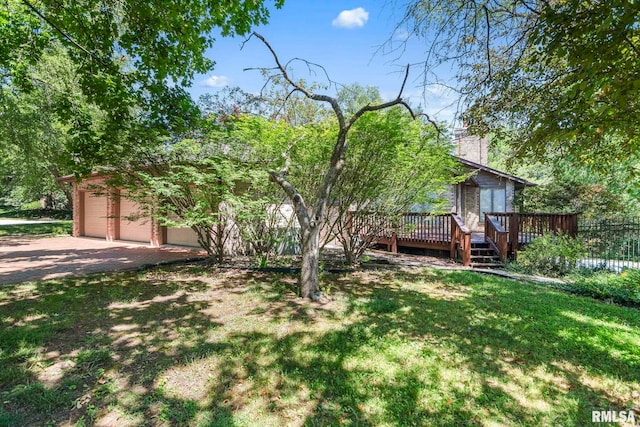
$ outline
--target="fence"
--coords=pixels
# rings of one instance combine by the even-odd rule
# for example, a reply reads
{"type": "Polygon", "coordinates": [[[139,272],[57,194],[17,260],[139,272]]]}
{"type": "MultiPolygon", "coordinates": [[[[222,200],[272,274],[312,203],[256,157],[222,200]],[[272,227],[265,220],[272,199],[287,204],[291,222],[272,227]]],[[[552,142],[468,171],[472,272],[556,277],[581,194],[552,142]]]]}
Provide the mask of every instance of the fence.
{"type": "Polygon", "coordinates": [[[580,221],[578,227],[578,236],[584,241],[588,254],[586,259],[581,263],[587,267],[604,267],[618,272],[624,268],[631,268],[640,269],[640,217],[631,219],[618,219],[594,221],[590,222],[580,221]]]}

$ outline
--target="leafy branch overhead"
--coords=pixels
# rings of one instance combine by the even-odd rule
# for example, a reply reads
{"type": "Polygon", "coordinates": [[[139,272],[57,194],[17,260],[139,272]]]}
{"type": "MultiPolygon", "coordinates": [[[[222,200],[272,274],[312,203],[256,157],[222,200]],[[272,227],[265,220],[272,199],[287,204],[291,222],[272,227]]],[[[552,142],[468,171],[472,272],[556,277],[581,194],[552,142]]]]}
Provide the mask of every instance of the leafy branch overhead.
{"type": "Polygon", "coordinates": [[[474,129],[483,133],[510,130],[502,136],[509,139],[518,155],[542,158],[548,154],[558,157],[570,154],[584,161],[596,160],[600,164],[613,163],[636,155],[640,147],[640,78],[640,9],[637,2],[628,0],[596,1],[495,0],[479,2],[472,0],[420,0],[409,3],[402,25],[407,25],[413,34],[429,40],[425,58],[428,71],[443,63],[452,62],[456,64],[465,108],[463,113],[474,129]]]}
{"type": "MultiPolygon", "coordinates": [[[[204,52],[214,45],[216,30],[223,35],[246,34],[255,25],[267,23],[268,9],[264,1],[225,1],[203,0],[187,2],[145,1],[126,0],[115,2],[97,2],[86,0],[63,2],[48,0],[8,0],[0,10],[0,72],[5,82],[11,82],[27,92],[31,85],[29,70],[52,45],[59,44],[66,48],[75,68],[83,94],[88,101],[99,106],[104,113],[107,124],[105,132],[92,136],[84,131],[87,125],[71,121],[71,125],[79,128],[78,133],[84,135],[80,142],[86,146],[98,144],[113,156],[122,151],[124,133],[132,144],[154,139],[154,134],[167,134],[188,129],[191,123],[199,117],[199,111],[184,88],[191,84],[196,73],[204,73],[212,69],[215,64],[204,52]]],[[[82,151],[83,156],[90,157],[94,149],[82,151]]],[[[275,4],[278,8],[284,1],[276,0],[275,4]]],[[[69,116],[76,114],[71,110],[69,116]]]]}

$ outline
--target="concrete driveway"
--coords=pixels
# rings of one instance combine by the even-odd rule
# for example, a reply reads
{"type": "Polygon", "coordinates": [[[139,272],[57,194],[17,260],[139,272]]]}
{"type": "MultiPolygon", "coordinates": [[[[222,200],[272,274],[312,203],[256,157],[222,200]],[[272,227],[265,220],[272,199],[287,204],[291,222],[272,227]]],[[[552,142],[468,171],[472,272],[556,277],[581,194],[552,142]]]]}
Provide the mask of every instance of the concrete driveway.
{"type": "Polygon", "coordinates": [[[32,236],[18,237],[0,237],[0,285],[82,275],[99,272],[119,271],[138,268],[142,266],[177,260],[189,259],[204,256],[204,252],[189,248],[175,247],[167,247],[155,248],[140,244],[125,242],[107,242],[101,239],[63,237],[45,238],[32,236]]]}

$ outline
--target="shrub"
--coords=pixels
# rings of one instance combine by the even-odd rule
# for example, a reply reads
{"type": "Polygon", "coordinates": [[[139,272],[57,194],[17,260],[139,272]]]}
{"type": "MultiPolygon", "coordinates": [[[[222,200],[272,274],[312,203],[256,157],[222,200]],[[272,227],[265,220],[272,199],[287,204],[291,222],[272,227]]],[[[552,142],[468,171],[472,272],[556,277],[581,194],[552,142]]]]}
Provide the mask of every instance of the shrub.
{"type": "Polygon", "coordinates": [[[586,256],[587,252],[581,240],[565,235],[555,235],[550,234],[537,238],[527,245],[525,249],[518,253],[516,262],[511,267],[517,271],[527,274],[539,274],[547,276],[563,276],[575,270],[577,266],[577,261],[586,256]]]}
{"type": "Polygon", "coordinates": [[[610,300],[617,303],[640,305],[640,270],[626,270],[618,274],[607,272],[601,272],[586,276],[578,276],[569,283],[562,285],[562,288],[573,293],[584,295],[600,299],[610,300]]]}

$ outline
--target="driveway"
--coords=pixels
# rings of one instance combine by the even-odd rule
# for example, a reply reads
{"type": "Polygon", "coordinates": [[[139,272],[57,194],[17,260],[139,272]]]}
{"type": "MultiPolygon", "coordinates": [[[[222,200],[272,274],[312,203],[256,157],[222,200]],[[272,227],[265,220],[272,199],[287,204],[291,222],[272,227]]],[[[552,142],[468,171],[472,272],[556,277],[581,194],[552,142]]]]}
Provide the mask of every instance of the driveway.
{"type": "Polygon", "coordinates": [[[205,253],[194,249],[169,246],[158,248],[127,242],[109,242],[99,239],[64,237],[45,238],[32,236],[18,237],[0,237],[0,285],[65,277],[86,275],[92,273],[127,270],[159,263],[201,257],[205,253]]]}

